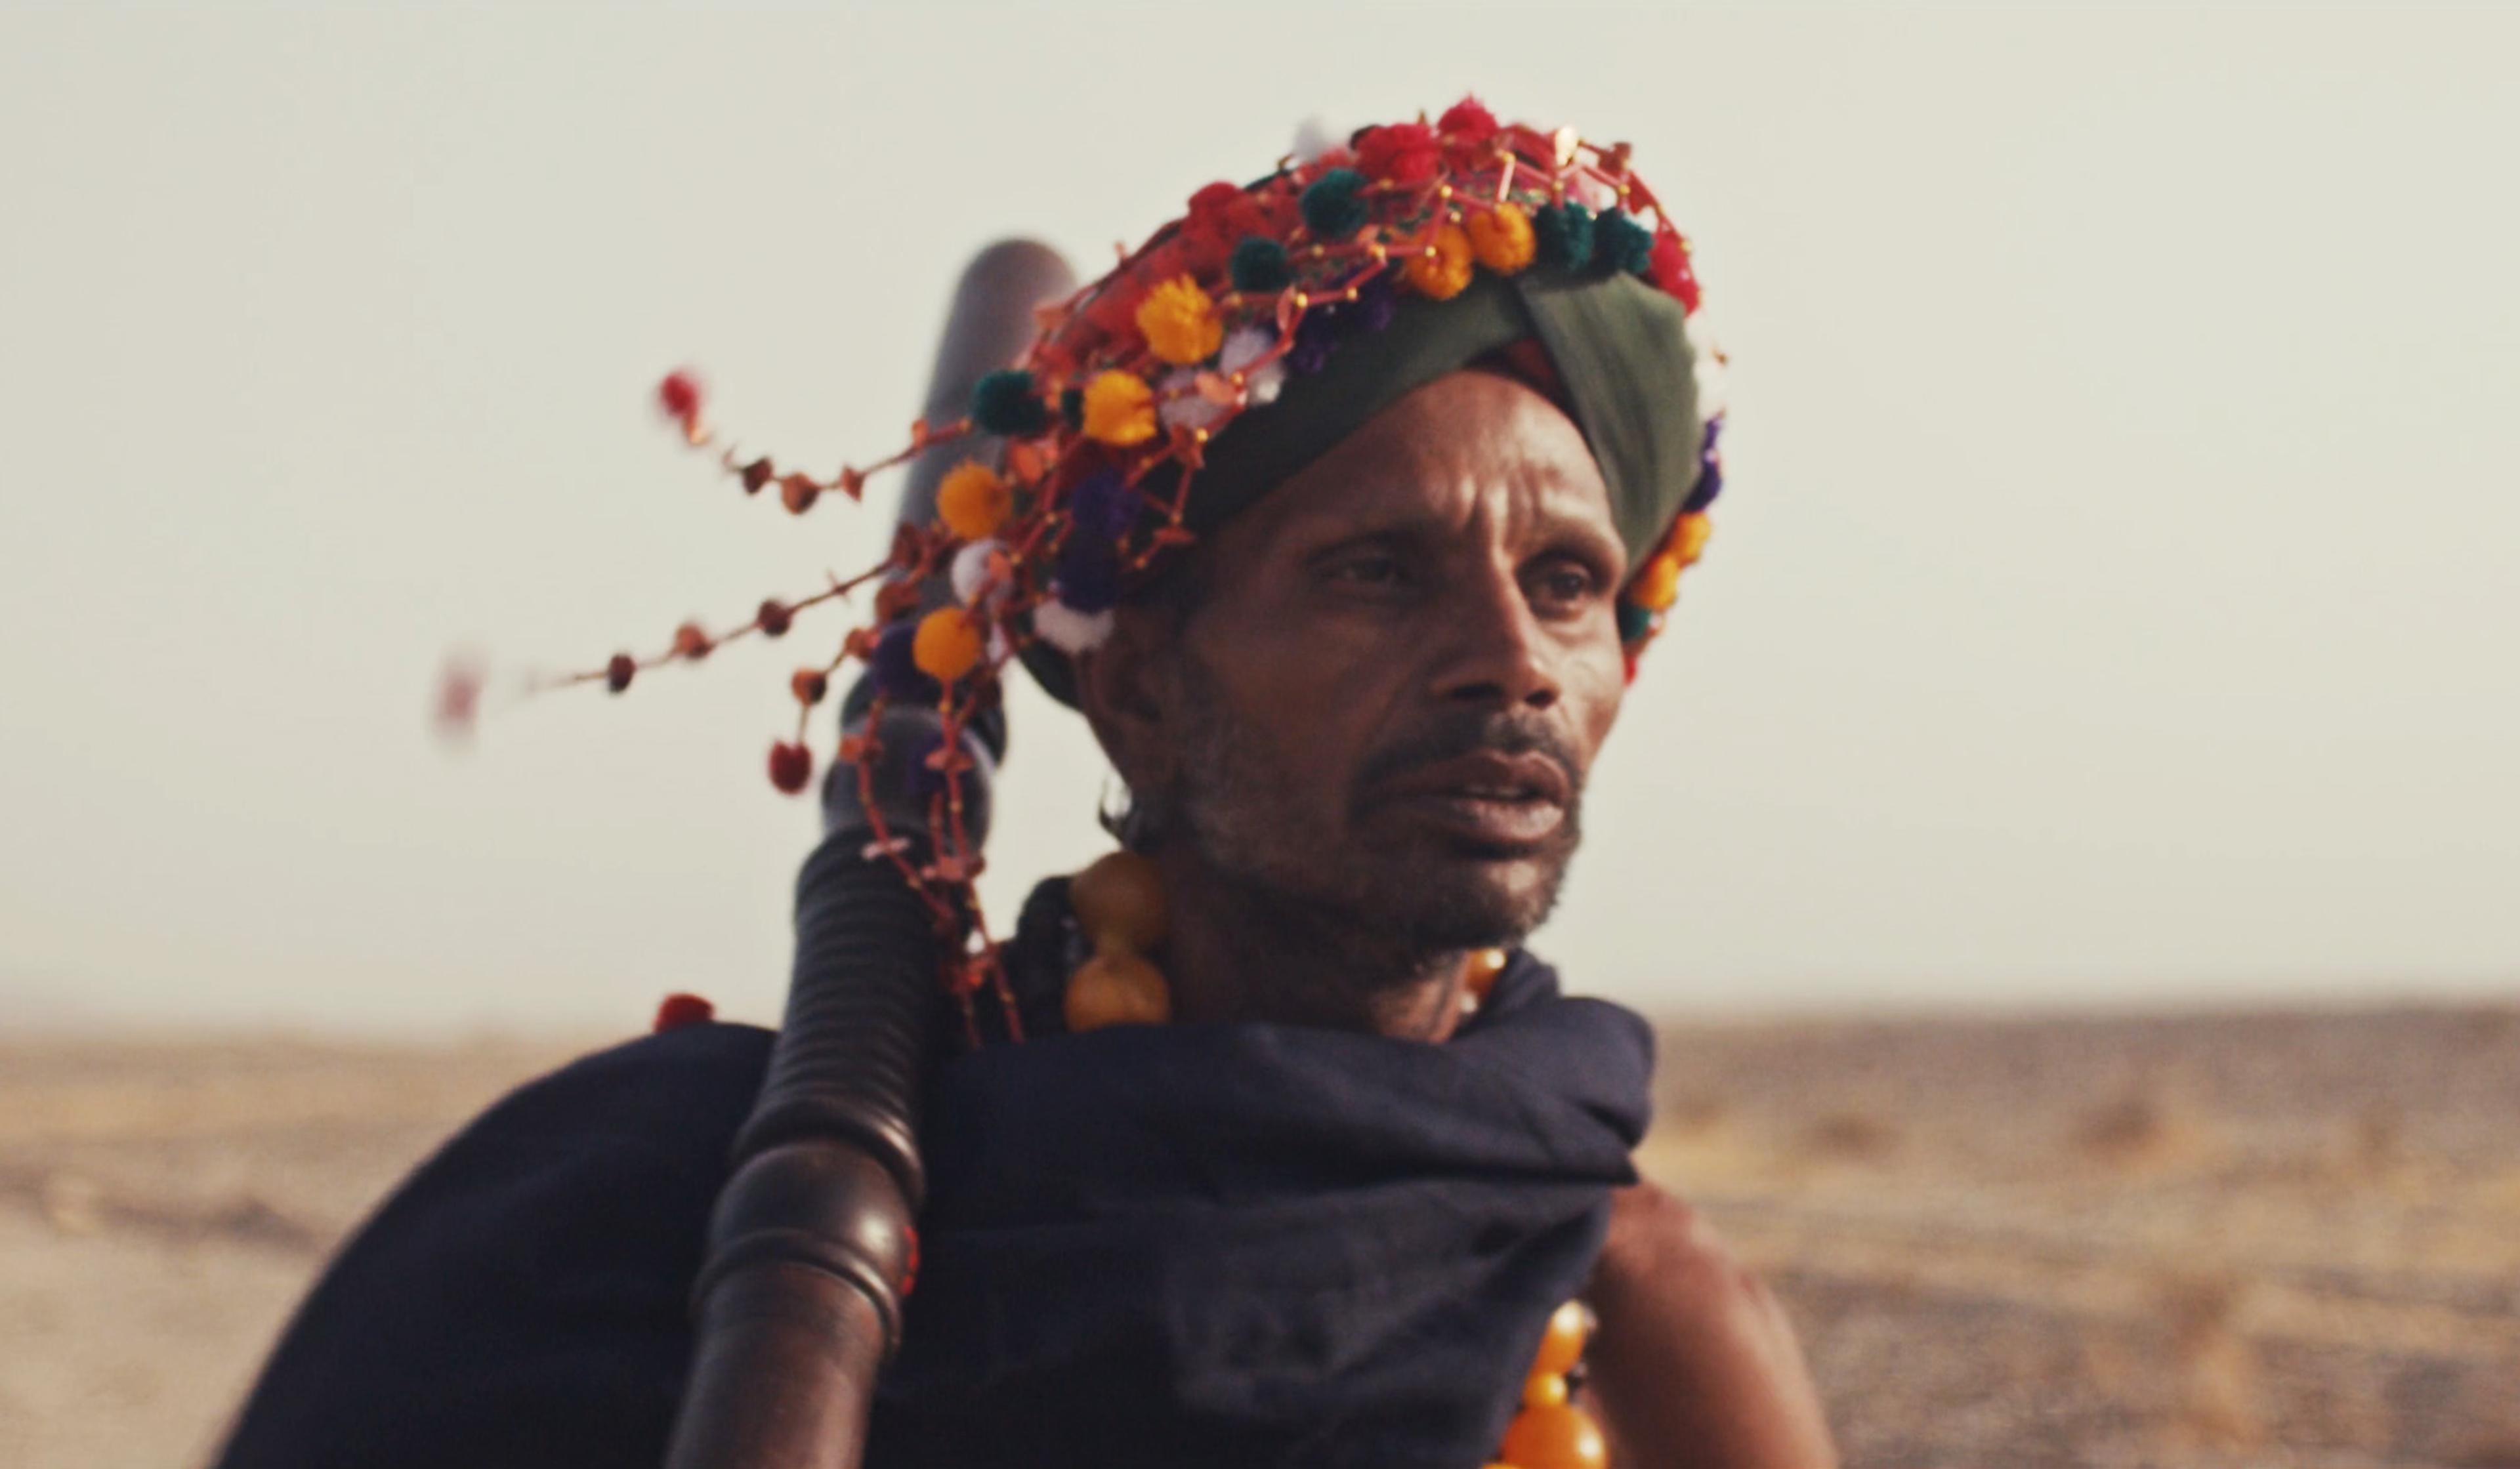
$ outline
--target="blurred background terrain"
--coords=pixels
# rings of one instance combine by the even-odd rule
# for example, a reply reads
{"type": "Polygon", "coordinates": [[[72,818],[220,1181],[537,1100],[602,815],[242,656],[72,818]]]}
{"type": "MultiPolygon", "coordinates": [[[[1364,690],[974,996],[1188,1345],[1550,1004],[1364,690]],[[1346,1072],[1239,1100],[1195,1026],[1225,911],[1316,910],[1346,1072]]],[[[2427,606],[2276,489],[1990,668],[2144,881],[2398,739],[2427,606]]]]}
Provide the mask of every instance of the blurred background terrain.
{"type": "MultiPolygon", "coordinates": [[[[2520,1006],[2132,1017],[1684,1023],[1663,1028],[1662,1110],[1642,1162],[1706,1212],[1789,1303],[1851,1467],[2155,1466],[2503,1469],[2520,1465],[2520,1163],[2510,1139],[2520,1101],[2520,1006]]],[[[266,1349],[330,1250],[402,1173],[497,1093],[578,1051],[570,1045],[481,1039],[416,1048],[276,1040],[19,1043],[0,1050],[0,1462],[28,1469],[191,1464],[208,1452],[266,1349]]]]}

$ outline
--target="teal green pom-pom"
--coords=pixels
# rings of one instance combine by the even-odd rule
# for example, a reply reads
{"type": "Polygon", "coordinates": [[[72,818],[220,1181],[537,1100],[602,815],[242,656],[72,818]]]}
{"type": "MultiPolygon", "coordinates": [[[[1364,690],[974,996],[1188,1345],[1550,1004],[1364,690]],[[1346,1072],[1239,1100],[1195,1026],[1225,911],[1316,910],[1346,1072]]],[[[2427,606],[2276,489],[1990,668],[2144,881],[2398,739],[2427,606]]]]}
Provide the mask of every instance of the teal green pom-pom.
{"type": "Polygon", "coordinates": [[[1356,233],[1368,220],[1368,205],[1359,196],[1366,183],[1364,175],[1353,168],[1331,168],[1304,190],[1298,202],[1305,225],[1317,237],[1326,241],[1343,241],[1356,233]]]}
{"type": "Polygon", "coordinates": [[[1284,249],[1279,243],[1264,236],[1252,235],[1240,240],[1231,257],[1231,278],[1237,290],[1256,292],[1276,291],[1291,284],[1292,272],[1284,249]]]}
{"type": "Polygon", "coordinates": [[[1622,645],[1632,644],[1642,639],[1651,631],[1655,615],[1650,609],[1633,602],[1621,601],[1616,610],[1618,634],[1622,645]]]}
{"type": "Polygon", "coordinates": [[[1038,394],[1031,373],[1012,369],[992,372],[981,378],[974,388],[970,411],[972,420],[984,432],[1016,437],[1037,435],[1049,427],[1050,413],[1038,394]]]}
{"type": "Polygon", "coordinates": [[[1596,253],[1610,269],[1642,274],[1649,267],[1654,241],[1652,231],[1624,210],[1609,210],[1600,215],[1597,222],[1596,253]]]}
{"type": "Polygon", "coordinates": [[[1592,259],[1595,243],[1595,221],[1592,212],[1581,204],[1544,205],[1533,214],[1533,223],[1537,260],[1544,265],[1565,270],[1582,270],[1592,259]]]}
{"type": "Polygon", "coordinates": [[[1062,391],[1059,401],[1059,415],[1070,431],[1082,431],[1084,420],[1084,396],[1082,388],[1071,386],[1062,391]]]}

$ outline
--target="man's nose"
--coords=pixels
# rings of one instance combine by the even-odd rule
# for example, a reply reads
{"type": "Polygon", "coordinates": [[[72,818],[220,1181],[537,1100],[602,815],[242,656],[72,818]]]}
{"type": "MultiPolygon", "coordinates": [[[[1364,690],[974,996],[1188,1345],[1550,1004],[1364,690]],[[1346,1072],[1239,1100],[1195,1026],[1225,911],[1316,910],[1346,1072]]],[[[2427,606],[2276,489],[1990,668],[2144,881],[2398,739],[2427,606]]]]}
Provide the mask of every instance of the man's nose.
{"type": "Polygon", "coordinates": [[[1532,608],[1514,566],[1493,565],[1460,581],[1438,608],[1434,636],[1437,649],[1433,692],[1441,700],[1473,702],[1505,709],[1548,709],[1562,693],[1554,642],[1532,608]]]}

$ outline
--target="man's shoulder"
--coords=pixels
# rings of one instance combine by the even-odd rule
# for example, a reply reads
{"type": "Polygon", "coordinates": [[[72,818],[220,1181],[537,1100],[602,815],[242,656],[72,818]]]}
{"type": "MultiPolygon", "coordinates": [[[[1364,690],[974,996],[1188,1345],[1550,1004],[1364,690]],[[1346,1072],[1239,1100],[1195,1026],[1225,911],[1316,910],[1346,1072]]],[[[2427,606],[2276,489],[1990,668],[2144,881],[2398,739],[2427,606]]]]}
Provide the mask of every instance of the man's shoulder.
{"type": "Polygon", "coordinates": [[[521,1086],[472,1121],[403,1181],[337,1256],[274,1353],[220,1462],[224,1469],[319,1462],[390,1466],[526,1462],[557,1466],[652,1462],[659,1456],[688,1352],[688,1295],[734,1136],[751,1107],[774,1037],[755,1027],[699,1023],[650,1036],[590,1054],[521,1086]]]}

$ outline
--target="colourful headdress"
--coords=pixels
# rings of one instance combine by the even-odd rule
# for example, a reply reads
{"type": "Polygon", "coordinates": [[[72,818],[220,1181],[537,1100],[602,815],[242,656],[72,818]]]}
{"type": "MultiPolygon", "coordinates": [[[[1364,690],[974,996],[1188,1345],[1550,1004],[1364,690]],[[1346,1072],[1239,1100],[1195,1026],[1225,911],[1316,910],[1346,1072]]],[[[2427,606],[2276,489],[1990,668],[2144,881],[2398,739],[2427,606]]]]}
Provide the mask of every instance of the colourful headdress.
{"type": "MultiPolygon", "coordinates": [[[[960,438],[974,452],[940,480],[932,524],[903,524],[880,564],[801,599],[765,601],[749,622],[720,634],[687,623],[666,651],[643,660],[626,653],[564,682],[602,682],[617,692],[652,664],[699,658],[730,638],[784,635],[799,612],[875,583],[874,620],[848,633],[830,661],[794,673],[798,729],[769,754],[772,783],[793,793],[813,779],[807,721],[846,663],[864,660],[877,700],[935,708],[941,735],[914,764],[925,785],[933,850],[877,835],[945,925],[959,932],[978,918],[968,888],[980,860],[963,834],[963,777],[974,759],[962,734],[998,700],[1006,665],[1019,659],[1067,699],[1067,660],[1108,635],[1114,606],[1158,564],[1414,385],[1522,339],[1541,343],[1603,469],[1631,559],[1617,613],[1632,675],[1708,537],[1706,510],[1721,489],[1714,352],[1694,328],[1700,293],[1687,242],[1629,165],[1629,149],[1497,120],[1473,99],[1436,118],[1363,129],[1343,148],[1282,164],[1255,184],[1213,183],[1109,274],[1039,313],[1041,332],[1018,366],[982,378],[964,420],[913,424],[908,445],[884,462],[826,478],[724,451],[720,463],[750,494],[772,489],[800,515],[832,492],[859,499],[867,475],[960,438]],[[922,592],[941,581],[954,591],[949,604],[922,592]]],[[[695,447],[714,442],[698,380],[678,372],[663,381],[658,401],[695,447]]],[[[838,744],[873,811],[874,735],[851,734],[838,744]]],[[[953,977],[968,999],[995,970],[984,944],[953,977]]]]}

